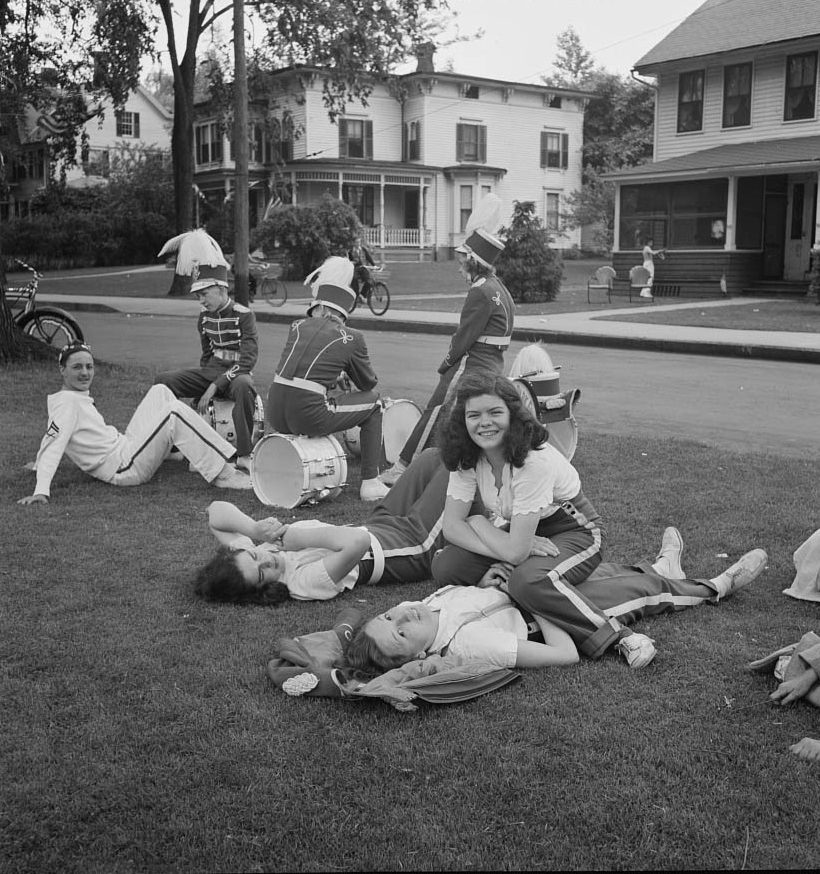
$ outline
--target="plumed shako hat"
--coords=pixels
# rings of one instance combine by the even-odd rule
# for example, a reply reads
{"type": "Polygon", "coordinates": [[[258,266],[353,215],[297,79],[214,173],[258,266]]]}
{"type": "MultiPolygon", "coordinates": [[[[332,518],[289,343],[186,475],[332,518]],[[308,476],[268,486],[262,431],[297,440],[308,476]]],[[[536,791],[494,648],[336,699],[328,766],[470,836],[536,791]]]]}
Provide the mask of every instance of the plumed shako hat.
{"type": "Polygon", "coordinates": [[[462,254],[471,255],[480,263],[489,268],[493,266],[496,260],[505,247],[502,241],[495,236],[501,224],[501,202],[497,195],[487,194],[480,202],[469,218],[465,228],[465,242],[454,250],[462,254]]]}
{"type": "Polygon", "coordinates": [[[192,282],[190,292],[194,293],[214,285],[228,288],[228,264],[218,243],[201,228],[172,237],[164,244],[157,257],[161,258],[176,253],[176,261],[175,272],[181,276],[191,277],[192,282]]]}

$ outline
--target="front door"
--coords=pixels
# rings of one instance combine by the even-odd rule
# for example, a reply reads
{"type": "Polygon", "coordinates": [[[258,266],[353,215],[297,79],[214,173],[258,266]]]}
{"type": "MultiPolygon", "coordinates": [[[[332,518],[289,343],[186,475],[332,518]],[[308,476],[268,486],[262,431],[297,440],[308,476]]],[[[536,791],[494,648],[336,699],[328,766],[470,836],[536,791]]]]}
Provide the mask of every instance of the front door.
{"type": "Polygon", "coordinates": [[[763,279],[783,279],[785,241],[787,210],[787,199],[784,192],[767,191],[765,197],[764,228],[763,279]]]}
{"type": "Polygon", "coordinates": [[[409,189],[404,192],[404,227],[414,229],[419,228],[419,190],[409,189]]]}
{"type": "Polygon", "coordinates": [[[784,280],[802,281],[810,268],[811,233],[813,225],[813,180],[809,177],[791,177],[789,183],[789,193],[787,213],[788,220],[785,248],[784,280]]]}

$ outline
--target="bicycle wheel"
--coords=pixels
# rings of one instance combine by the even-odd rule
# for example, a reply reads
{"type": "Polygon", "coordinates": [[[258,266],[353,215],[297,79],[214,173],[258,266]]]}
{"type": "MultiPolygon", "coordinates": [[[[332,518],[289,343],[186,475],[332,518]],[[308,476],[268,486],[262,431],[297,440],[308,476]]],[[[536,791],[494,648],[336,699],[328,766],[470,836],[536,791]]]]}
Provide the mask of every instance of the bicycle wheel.
{"type": "Polygon", "coordinates": [[[60,348],[74,341],[84,342],[84,336],[79,324],[66,313],[58,309],[44,308],[37,308],[24,317],[20,322],[20,329],[26,334],[56,348],[60,348]]]}
{"type": "Polygon", "coordinates": [[[369,307],[374,315],[382,315],[388,310],[390,303],[390,293],[386,283],[379,281],[372,282],[368,291],[367,299],[369,307]]]}
{"type": "Polygon", "coordinates": [[[281,307],[287,301],[288,293],[287,286],[280,279],[271,277],[263,277],[261,281],[261,290],[262,298],[271,306],[275,308],[281,307]]]}

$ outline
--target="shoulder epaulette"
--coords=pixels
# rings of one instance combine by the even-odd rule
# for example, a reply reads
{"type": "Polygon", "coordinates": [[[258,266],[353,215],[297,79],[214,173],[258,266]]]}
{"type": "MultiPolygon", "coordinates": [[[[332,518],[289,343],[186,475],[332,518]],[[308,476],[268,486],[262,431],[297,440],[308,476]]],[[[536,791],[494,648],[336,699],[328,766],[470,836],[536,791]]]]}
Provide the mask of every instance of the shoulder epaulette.
{"type": "Polygon", "coordinates": [[[245,313],[251,312],[249,307],[240,303],[234,302],[233,307],[236,312],[245,313]]]}

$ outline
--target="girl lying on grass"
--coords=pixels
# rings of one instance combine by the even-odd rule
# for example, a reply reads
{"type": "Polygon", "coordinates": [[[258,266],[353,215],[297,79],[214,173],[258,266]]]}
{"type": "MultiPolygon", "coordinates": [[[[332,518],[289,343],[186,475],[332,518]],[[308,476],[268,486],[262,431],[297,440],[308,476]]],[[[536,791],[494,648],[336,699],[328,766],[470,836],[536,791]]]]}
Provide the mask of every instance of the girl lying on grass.
{"type": "MultiPolygon", "coordinates": [[[[508,569],[507,591],[514,602],[529,613],[548,618],[569,634],[583,655],[596,659],[613,645],[624,655],[631,667],[643,667],[654,659],[655,649],[651,638],[632,631],[590,597],[584,584],[601,562],[602,532],[599,515],[583,492],[576,468],[556,449],[547,443],[548,430],[530,414],[508,378],[487,372],[464,375],[456,390],[455,399],[440,437],[441,458],[450,472],[444,515],[444,534],[449,544],[433,558],[433,575],[438,584],[472,585],[499,561],[508,569]],[[489,514],[473,515],[471,508],[478,497],[489,514]]],[[[729,588],[738,586],[735,576],[757,575],[765,564],[765,552],[758,550],[745,556],[731,572],[729,588]]],[[[710,597],[725,595],[724,586],[695,583],[710,597]]]]}
{"type": "Polygon", "coordinates": [[[197,472],[214,485],[223,488],[248,489],[252,487],[249,477],[238,472],[228,460],[235,455],[235,448],[225,440],[192,409],[180,401],[164,386],[153,386],[139,404],[123,434],[106,424],[89,393],[95,372],[93,355],[88,344],[73,342],[60,351],[58,361],[62,382],[61,390],[48,396],[48,427],[32,467],[37,475],[33,494],[19,499],[18,504],[48,503],[52,479],[65,453],[81,470],[102,481],[119,486],[139,485],[148,482],[175,446],[197,472]]]}

